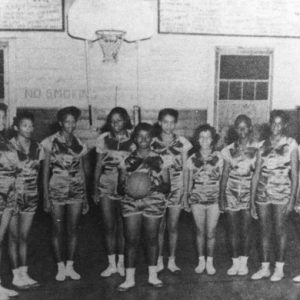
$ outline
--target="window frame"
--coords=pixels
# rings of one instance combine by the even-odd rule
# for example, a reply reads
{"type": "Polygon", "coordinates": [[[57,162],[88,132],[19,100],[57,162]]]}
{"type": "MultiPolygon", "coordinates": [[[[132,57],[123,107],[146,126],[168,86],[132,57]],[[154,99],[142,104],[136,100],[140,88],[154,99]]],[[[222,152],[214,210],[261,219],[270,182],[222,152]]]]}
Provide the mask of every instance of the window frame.
{"type": "MultiPolygon", "coordinates": [[[[216,47],[215,54],[215,86],[214,109],[214,125],[218,127],[218,102],[221,101],[227,101],[227,100],[240,102],[247,101],[251,102],[260,101],[267,101],[270,111],[272,106],[273,86],[273,57],[274,51],[270,48],[231,47],[216,47]],[[220,79],[221,55],[252,56],[269,56],[269,73],[268,80],[264,80],[260,79],[256,82],[268,82],[268,99],[262,100],[253,100],[243,99],[243,90],[241,90],[241,99],[236,100],[234,99],[219,99],[220,95],[220,82],[223,81],[248,82],[246,81],[252,82],[257,81],[252,79],[248,80],[242,79],[220,79]]],[[[229,87],[227,93],[229,93],[229,87]]]]}

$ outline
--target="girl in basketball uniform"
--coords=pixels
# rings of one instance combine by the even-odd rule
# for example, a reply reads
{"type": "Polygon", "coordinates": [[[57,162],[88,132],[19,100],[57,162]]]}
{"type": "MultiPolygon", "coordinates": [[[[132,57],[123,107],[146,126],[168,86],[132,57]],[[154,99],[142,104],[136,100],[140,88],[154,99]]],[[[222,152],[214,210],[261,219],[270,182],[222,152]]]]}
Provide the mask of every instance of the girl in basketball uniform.
{"type": "Polygon", "coordinates": [[[58,111],[57,118],[61,129],[59,131],[47,138],[42,142],[45,152],[45,157],[43,167],[44,208],[46,212],[50,212],[52,217],[52,225],[53,229],[52,238],[53,245],[58,268],[58,272],[56,276],[56,281],[64,281],[67,276],[74,280],[78,280],[82,277],[74,270],[73,264],[77,241],[77,230],[81,214],[87,213],[88,209],[88,205],[86,191],[84,164],[83,158],[87,152],[87,148],[81,142],[74,134],[78,119],[81,113],[78,108],[72,106],[66,107],[58,111]],[[63,254],[63,246],[62,241],[65,222],[66,223],[67,239],[67,261],[65,266],[63,254]]]}
{"type": "Polygon", "coordinates": [[[254,217],[258,217],[259,223],[262,252],[262,262],[260,270],[251,276],[253,280],[261,279],[270,276],[270,247],[277,249],[276,256],[275,270],[270,279],[273,282],[281,280],[284,276],[283,268],[284,266],[284,257],[287,237],[286,230],[286,221],[289,213],[293,210],[296,197],[298,180],[298,152],[296,140],[287,136],[285,132],[288,121],[286,114],[282,111],[272,111],[270,119],[271,135],[263,143],[258,154],[255,172],[253,180],[253,191],[251,199],[252,203],[252,213],[254,217]],[[275,236],[275,245],[271,244],[273,229],[275,236]]]}
{"type": "Polygon", "coordinates": [[[187,162],[187,173],[186,177],[187,183],[187,189],[189,196],[189,202],[191,206],[193,217],[196,225],[197,243],[197,250],[199,258],[198,266],[195,268],[195,272],[200,274],[206,269],[207,275],[214,275],[216,271],[213,265],[213,257],[215,245],[215,234],[220,212],[219,207],[220,183],[223,167],[223,159],[220,153],[214,149],[218,139],[215,129],[207,124],[198,127],[195,132],[194,138],[196,147],[194,152],[189,158],[187,162]],[[205,251],[207,255],[207,259],[205,261],[205,251]],[[207,238],[207,243],[205,248],[205,241],[207,238]]]}
{"type": "Polygon", "coordinates": [[[28,237],[36,210],[38,203],[38,178],[41,162],[44,158],[44,152],[42,146],[36,142],[32,140],[32,135],[34,128],[34,115],[27,111],[22,111],[17,114],[14,126],[17,136],[9,140],[17,152],[19,163],[19,171],[16,178],[16,197],[18,209],[18,213],[13,215],[9,229],[9,250],[13,268],[13,284],[19,288],[26,288],[38,285],[37,281],[33,280],[28,274],[27,257],[27,243],[28,237]]]}
{"type": "Polygon", "coordinates": [[[120,184],[121,190],[125,193],[125,197],[121,200],[122,206],[122,214],[124,218],[125,240],[125,256],[126,278],[124,282],[118,287],[119,291],[126,291],[135,285],[135,266],[137,250],[141,237],[141,232],[143,228],[143,236],[145,240],[147,253],[148,273],[148,283],[155,287],[162,287],[163,283],[157,276],[157,266],[158,234],[160,223],[165,212],[166,204],[165,198],[170,189],[169,174],[168,169],[164,167],[162,158],[157,154],[151,150],[152,130],[152,126],[146,123],[140,123],[135,129],[133,133],[133,138],[136,145],[137,149],[128,156],[121,165],[120,180],[120,184]],[[145,191],[145,196],[134,198],[131,194],[136,191],[130,191],[130,185],[126,186],[127,179],[133,172],[139,172],[148,174],[150,178],[151,182],[145,191]]]}
{"type": "MultiPolygon", "coordinates": [[[[15,198],[15,184],[18,162],[17,154],[14,148],[7,138],[5,130],[6,128],[7,106],[2,103],[0,103],[0,222],[0,262],[2,267],[1,257],[2,259],[2,251],[4,239],[11,219],[13,214],[17,212],[17,208],[15,198]]],[[[6,300],[10,297],[14,297],[18,295],[18,293],[12,290],[6,289],[0,284],[0,300],[6,300]]]]}
{"type": "Polygon", "coordinates": [[[167,108],[160,111],[158,117],[157,131],[154,138],[151,146],[153,150],[163,158],[165,165],[169,168],[171,184],[171,191],[167,198],[167,207],[166,214],[161,222],[159,238],[159,254],[157,266],[158,268],[158,273],[164,269],[163,259],[164,237],[166,226],[168,231],[169,249],[168,269],[172,272],[177,272],[181,269],[176,265],[175,260],[176,249],[178,237],[178,226],[180,214],[182,209],[185,205],[184,201],[185,191],[183,176],[183,171],[187,158],[187,153],[192,147],[191,143],[185,138],[174,133],[178,119],[178,111],[170,108],[167,108]]]}
{"type": "Polygon", "coordinates": [[[102,277],[108,277],[115,273],[119,273],[121,276],[125,276],[124,263],[124,242],[123,225],[120,208],[120,201],[122,196],[118,194],[117,189],[119,170],[118,171],[119,164],[135,147],[131,139],[131,129],[132,127],[129,115],[125,109],[121,107],[114,107],[107,117],[106,123],[102,129],[102,133],[98,138],[96,143],[97,161],[94,177],[94,201],[100,204],[104,228],[105,244],[108,257],[108,266],[101,274],[102,277]],[[116,255],[118,253],[118,261],[116,265],[116,255]]]}
{"type": "Polygon", "coordinates": [[[247,263],[249,254],[250,242],[251,237],[250,232],[251,224],[252,220],[250,210],[251,183],[253,175],[255,169],[256,155],[259,147],[259,143],[253,140],[252,133],[252,123],[250,118],[245,115],[239,115],[236,119],[234,125],[237,135],[237,140],[223,149],[222,153],[224,160],[224,166],[221,183],[221,209],[225,211],[227,217],[227,221],[229,234],[229,239],[232,251],[232,258],[233,264],[227,272],[228,275],[244,275],[248,274],[248,268],[247,263]]]}

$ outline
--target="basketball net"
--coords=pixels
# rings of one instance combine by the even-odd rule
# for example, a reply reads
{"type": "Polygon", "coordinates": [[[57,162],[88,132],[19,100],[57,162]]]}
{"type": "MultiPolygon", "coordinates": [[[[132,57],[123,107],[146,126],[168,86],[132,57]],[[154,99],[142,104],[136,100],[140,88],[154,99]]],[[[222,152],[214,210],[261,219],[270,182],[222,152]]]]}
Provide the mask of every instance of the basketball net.
{"type": "Polygon", "coordinates": [[[117,63],[118,59],[119,50],[121,46],[123,40],[123,36],[124,36],[126,32],[125,31],[115,30],[99,30],[95,32],[98,37],[98,41],[103,53],[103,62],[106,63],[110,63],[112,62],[117,63]]]}

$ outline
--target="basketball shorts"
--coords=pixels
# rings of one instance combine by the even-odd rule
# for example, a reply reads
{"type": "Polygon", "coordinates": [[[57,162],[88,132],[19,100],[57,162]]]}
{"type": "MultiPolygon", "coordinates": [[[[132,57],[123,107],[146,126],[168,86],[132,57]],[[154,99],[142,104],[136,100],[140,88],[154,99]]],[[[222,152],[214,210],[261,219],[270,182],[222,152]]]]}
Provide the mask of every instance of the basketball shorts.
{"type": "Polygon", "coordinates": [[[101,174],[99,185],[99,190],[100,198],[103,198],[113,200],[121,200],[122,196],[117,193],[118,177],[119,173],[117,168],[111,168],[110,170],[106,169],[102,175],[101,174]]]}
{"type": "Polygon", "coordinates": [[[227,184],[226,192],[225,193],[226,197],[225,206],[225,210],[233,211],[237,211],[241,210],[250,209],[250,197],[251,181],[249,180],[241,180],[233,179],[229,178],[227,184]]]}
{"type": "Polygon", "coordinates": [[[165,214],[166,204],[165,195],[161,193],[155,192],[153,192],[153,193],[144,198],[136,200],[132,198],[127,195],[121,200],[122,213],[123,217],[126,217],[135,214],[141,214],[148,217],[161,217],[165,214]]]}
{"type": "Polygon", "coordinates": [[[166,200],[167,202],[167,207],[176,207],[183,206],[182,200],[183,192],[183,175],[182,171],[177,171],[179,172],[172,171],[170,175],[171,175],[171,190],[166,200]]]}

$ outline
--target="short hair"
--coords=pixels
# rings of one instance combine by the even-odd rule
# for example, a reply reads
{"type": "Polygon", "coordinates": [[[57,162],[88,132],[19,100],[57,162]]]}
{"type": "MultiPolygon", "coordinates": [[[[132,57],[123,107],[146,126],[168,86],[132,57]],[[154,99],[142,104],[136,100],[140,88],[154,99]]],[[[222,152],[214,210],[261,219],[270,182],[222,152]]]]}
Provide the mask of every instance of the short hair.
{"type": "Polygon", "coordinates": [[[160,109],[158,116],[158,120],[161,121],[162,121],[162,120],[166,115],[170,115],[170,116],[174,117],[176,123],[178,120],[178,118],[179,114],[177,110],[170,108],[165,108],[161,110],[160,109]]]}
{"type": "Polygon", "coordinates": [[[280,117],[285,124],[287,124],[289,122],[289,118],[287,114],[284,111],[280,110],[273,110],[272,112],[271,110],[270,119],[270,125],[273,122],[276,117],[280,117]]]}
{"type": "Polygon", "coordinates": [[[237,116],[235,120],[234,125],[235,128],[239,126],[238,125],[242,122],[243,122],[248,126],[246,127],[251,128],[252,126],[252,122],[251,118],[244,114],[241,114],[237,116]]]}
{"type": "Polygon", "coordinates": [[[60,109],[57,113],[57,118],[58,122],[63,122],[66,116],[68,115],[72,115],[76,121],[78,120],[81,114],[81,110],[78,108],[74,106],[70,106],[60,109]]]}
{"type": "Polygon", "coordinates": [[[15,118],[14,117],[14,121],[13,124],[17,127],[19,128],[20,124],[22,120],[27,119],[32,121],[33,124],[34,122],[34,116],[30,111],[26,110],[20,110],[22,111],[18,111],[15,118]]]}
{"type": "Polygon", "coordinates": [[[5,103],[4,103],[0,103],[0,111],[3,111],[6,115],[8,107],[5,103]]]}
{"type": "Polygon", "coordinates": [[[143,123],[139,123],[135,128],[132,134],[132,139],[135,140],[137,136],[140,131],[146,131],[150,133],[151,137],[153,137],[153,127],[152,125],[148,123],[142,122],[143,123]]]}
{"type": "Polygon", "coordinates": [[[105,125],[103,126],[101,131],[103,132],[107,132],[112,131],[111,122],[112,116],[115,114],[119,114],[124,121],[125,125],[124,124],[124,129],[132,129],[133,126],[132,125],[130,117],[126,109],[122,107],[114,107],[110,112],[107,117],[105,125]]]}
{"type": "Polygon", "coordinates": [[[212,149],[215,149],[215,147],[219,139],[219,135],[217,134],[216,129],[209,124],[203,124],[205,125],[201,125],[196,128],[193,137],[193,142],[195,146],[196,150],[195,148],[196,151],[201,149],[201,145],[199,143],[199,137],[202,132],[208,131],[211,133],[212,141],[212,145],[211,143],[212,149]]]}

